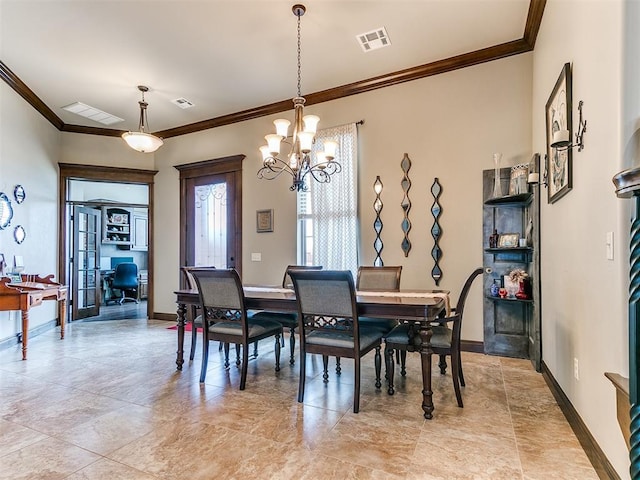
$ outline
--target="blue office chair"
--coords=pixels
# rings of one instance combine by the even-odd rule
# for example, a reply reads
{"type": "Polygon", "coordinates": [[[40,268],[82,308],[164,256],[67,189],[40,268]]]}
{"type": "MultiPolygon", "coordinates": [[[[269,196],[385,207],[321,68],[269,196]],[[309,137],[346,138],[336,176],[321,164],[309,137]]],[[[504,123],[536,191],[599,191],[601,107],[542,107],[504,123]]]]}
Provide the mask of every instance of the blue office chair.
{"type": "Polygon", "coordinates": [[[139,286],[138,279],[138,266],[134,263],[128,262],[124,262],[117,265],[114,274],[111,286],[112,289],[116,289],[121,291],[121,297],[118,302],[121,304],[128,300],[134,301],[138,304],[138,290],[139,286]]]}

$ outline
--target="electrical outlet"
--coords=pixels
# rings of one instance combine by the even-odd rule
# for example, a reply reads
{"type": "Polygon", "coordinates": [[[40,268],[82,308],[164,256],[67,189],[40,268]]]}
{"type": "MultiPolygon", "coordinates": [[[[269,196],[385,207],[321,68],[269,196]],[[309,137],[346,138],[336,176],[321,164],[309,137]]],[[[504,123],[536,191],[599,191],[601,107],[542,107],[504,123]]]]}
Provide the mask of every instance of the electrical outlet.
{"type": "Polygon", "coordinates": [[[261,253],[251,253],[251,260],[256,262],[260,262],[261,260],[261,253]]]}
{"type": "Polygon", "coordinates": [[[579,380],[579,363],[577,358],[574,358],[574,376],[576,380],[579,380]]]}

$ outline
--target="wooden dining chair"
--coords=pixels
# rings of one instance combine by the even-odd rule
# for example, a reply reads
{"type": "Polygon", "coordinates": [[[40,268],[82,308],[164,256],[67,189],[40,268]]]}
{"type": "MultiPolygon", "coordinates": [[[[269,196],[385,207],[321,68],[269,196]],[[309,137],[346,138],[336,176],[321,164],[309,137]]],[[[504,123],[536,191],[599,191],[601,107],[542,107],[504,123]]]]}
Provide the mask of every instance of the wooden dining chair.
{"type": "MultiPolygon", "coordinates": [[[[431,346],[434,353],[440,356],[439,363],[441,374],[446,374],[446,356],[451,356],[451,369],[454,388],[458,406],[463,408],[460,385],[465,386],[465,382],[462,368],[460,344],[460,337],[464,308],[468,294],[475,278],[483,272],[483,268],[477,268],[467,278],[462,288],[456,307],[452,310],[451,315],[441,318],[437,318],[432,324],[431,346]]],[[[394,369],[393,354],[394,350],[413,351],[413,345],[410,345],[411,329],[419,327],[406,323],[401,323],[388,334],[385,339],[385,365],[387,370],[388,392],[391,396],[394,392],[394,369]]],[[[404,376],[405,368],[403,360],[400,373],[404,376]]]]}
{"type": "MultiPolygon", "coordinates": [[[[359,266],[357,275],[356,288],[357,291],[392,291],[397,292],[400,288],[400,282],[402,270],[402,266],[359,266]]],[[[369,328],[374,328],[380,330],[385,335],[389,333],[398,323],[397,319],[378,318],[366,317],[359,317],[360,324],[369,328]]]]}
{"type": "MultiPolygon", "coordinates": [[[[193,305],[188,313],[188,320],[191,324],[192,332],[192,336],[190,354],[190,360],[193,361],[195,354],[195,350],[197,343],[197,332],[198,328],[202,329],[202,317],[199,313],[199,306],[193,305]]],[[[197,268],[201,269],[205,268],[210,269],[216,269],[212,266],[206,267],[184,266],[180,268],[183,275],[184,286],[188,289],[193,290],[197,290],[198,288],[194,277],[190,271],[197,268]]],[[[222,344],[220,344],[220,349],[222,348],[222,344]]]]}
{"type": "MultiPolygon", "coordinates": [[[[289,362],[292,366],[295,362],[294,349],[295,351],[295,330],[298,325],[297,314],[291,313],[264,311],[254,314],[254,319],[261,320],[268,320],[275,321],[281,324],[284,328],[288,328],[290,334],[289,338],[290,344],[290,358],[289,362]]],[[[293,288],[292,281],[289,272],[293,270],[322,270],[323,266],[289,265],[285,270],[282,282],[282,288],[293,288]]],[[[284,334],[282,340],[282,345],[284,348],[284,334]]]]}
{"type": "Polygon", "coordinates": [[[323,356],[323,381],[328,383],[328,356],[354,358],[354,413],[358,413],[360,392],[361,374],[360,363],[363,356],[375,348],[375,356],[376,388],[380,388],[381,354],[380,354],[382,334],[379,330],[360,328],[357,311],[355,289],[352,273],[348,271],[317,270],[317,271],[289,270],[293,282],[298,309],[298,328],[300,339],[300,371],[298,397],[298,402],[303,403],[306,377],[306,353],[319,354],[323,356]]]}
{"type": "Polygon", "coordinates": [[[267,320],[256,321],[247,312],[242,284],[238,273],[233,269],[203,269],[195,268],[189,271],[196,280],[200,301],[203,324],[203,349],[200,382],[204,382],[207,370],[209,342],[213,340],[224,342],[225,368],[229,368],[229,344],[240,345],[242,352],[240,390],[245,390],[248,364],[248,346],[262,339],[275,336],[275,370],[280,371],[280,336],[283,330],[279,323],[267,320]]]}

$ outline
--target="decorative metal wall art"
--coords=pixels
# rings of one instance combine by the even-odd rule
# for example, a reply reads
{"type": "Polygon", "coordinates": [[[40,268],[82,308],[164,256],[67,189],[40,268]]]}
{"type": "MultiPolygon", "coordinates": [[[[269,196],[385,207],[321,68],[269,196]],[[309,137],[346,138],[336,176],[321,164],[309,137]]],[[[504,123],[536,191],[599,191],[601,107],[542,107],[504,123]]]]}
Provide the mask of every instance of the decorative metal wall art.
{"type": "Polygon", "coordinates": [[[433,279],[438,287],[442,275],[442,271],[439,265],[439,261],[442,256],[442,251],[439,246],[439,242],[442,232],[442,230],[439,224],[439,218],[442,212],[439,202],[439,198],[442,192],[442,188],[437,177],[435,177],[431,188],[431,192],[434,198],[434,202],[431,208],[431,212],[434,218],[434,222],[431,231],[434,241],[434,245],[431,251],[431,254],[435,263],[431,273],[433,279]]]}
{"type": "Polygon", "coordinates": [[[404,216],[401,226],[404,236],[401,245],[405,257],[407,257],[411,248],[411,243],[408,237],[409,232],[411,228],[411,223],[408,216],[411,208],[411,202],[408,195],[409,190],[411,186],[411,182],[408,176],[408,173],[411,167],[411,162],[406,152],[401,162],[401,166],[403,173],[403,177],[401,182],[401,186],[404,192],[404,196],[401,205],[404,216]]]}
{"type": "Polygon", "coordinates": [[[374,266],[384,266],[383,261],[381,257],[381,253],[383,248],[383,243],[381,239],[381,233],[383,226],[380,216],[380,213],[383,208],[383,204],[381,198],[381,193],[383,189],[383,184],[381,181],[380,176],[376,176],[376,179],[373,185],[374,191],[376,195],[373,207],[376,215],[373,226],[376,236],[374,243],[374,249],[376,253],[376,256],[374,260],[374,266]]]}
{"type": "Polygon", "coordinates": [[[14,239],[17,244],[22,244],[26,237],[26,232],[22,225],[19,225],[15,227],[14,232],[14,239]]]}
{"type": "Polygon", "coordinates": [[[24,187],[21,185],[16,185],[14,189],[14,197],[16,201],[17,205],[23,203],[26,197],[26,193],[24,187]]]}
{"type": "Polygon", "coordinates": [[[8,227],[13,217],[13,209],[10,200],[6,194],[0,192],[0,230],[4,229],[8,227]]]}

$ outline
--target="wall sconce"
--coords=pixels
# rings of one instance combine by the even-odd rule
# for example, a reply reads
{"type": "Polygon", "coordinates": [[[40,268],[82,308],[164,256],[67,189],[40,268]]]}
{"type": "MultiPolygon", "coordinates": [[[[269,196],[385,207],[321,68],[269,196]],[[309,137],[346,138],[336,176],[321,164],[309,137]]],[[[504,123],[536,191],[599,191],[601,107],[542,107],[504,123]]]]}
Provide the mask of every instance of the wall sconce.
{"type": "Polygon", "coordinates": [[[528,170],[528,174],[527,183],[531,185],[535,185],[539,184],[540,178],[539,167],[540,153],[535,153],[532,157],[529,163],[528,170]]]}
{"type": "Polygon", "coordinates": [[[583,118],[582,112],[583,102],[581,99],[578,104],[579,120],[578,131],[576,135],[575,143],[571,145],[569,130],[562,130],[556,131],[553,135],[553,140],[550,147],[560,150],[568,149],[577,146],[579,152],[583,150],[584,146],[583,137],[586,130],[587,122],[583,118]]]}

